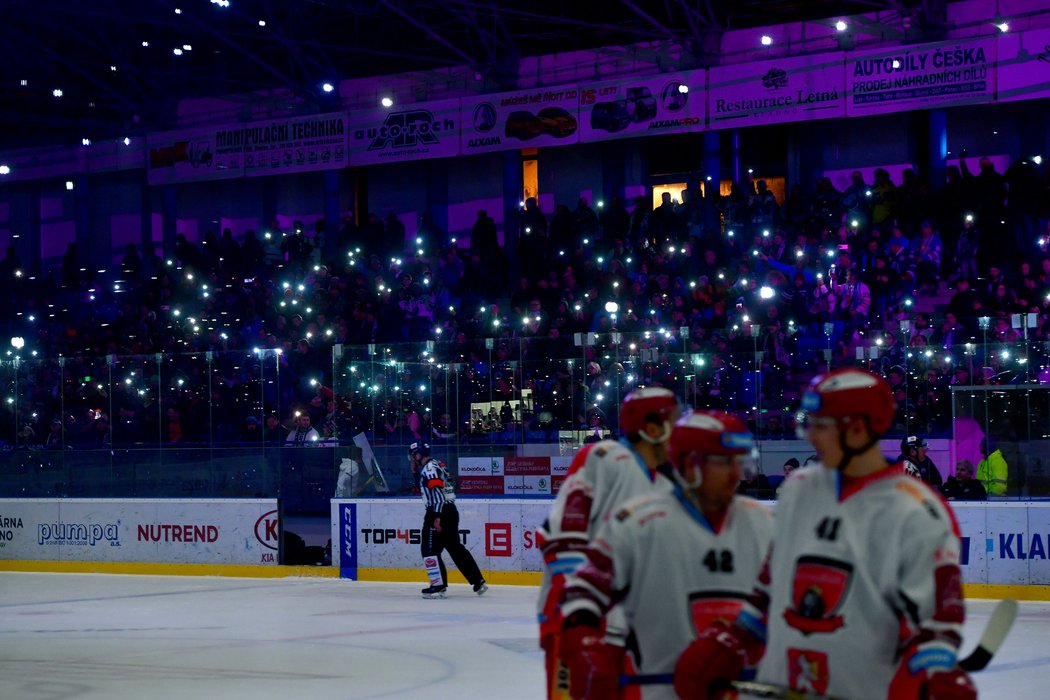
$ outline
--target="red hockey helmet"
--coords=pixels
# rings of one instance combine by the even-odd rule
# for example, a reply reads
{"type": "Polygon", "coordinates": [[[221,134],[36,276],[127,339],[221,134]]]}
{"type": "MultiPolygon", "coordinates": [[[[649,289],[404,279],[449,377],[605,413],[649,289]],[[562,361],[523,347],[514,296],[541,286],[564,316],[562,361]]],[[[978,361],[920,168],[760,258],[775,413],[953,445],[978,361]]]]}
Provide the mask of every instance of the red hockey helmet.
{"type": "Polygon", "coordinates": [[[698,475],[687,474],[696,456],[704,460],[710,457],[723,457],[734,459],[744,458],[744,467],[752,462],[755,448],[754,436],[741,419],[731,414],[719,411],[690,411],[678,420],[673,427],[668,448],[669,458],[681,479],[688,485],[694,487],[699,486],[698,475]]]}
{"type": "Polygon", "coordinates": [[[830,371],[813,379],[801,399],[802,419],[798,426],[803,426],[807,416],[834,418],[840,423],[858,417],[865,418],[874,440],[884,435],[891,429],[896,408],[891,389],[881,377],[861,368],[846,368],[830,371]]]}
{"type": "Polygon", "coordinates": [[[643,431],[648,422],[667,423],[663,437],[655,442],[666,441],[670,433],[669,421],[672,420],[678,405],[676,395],[668,389],[656,387],[643,387],[630,392],[624,399],[620,412],[620,427],[623,434],[629,438],[639,436],[651,442],[643,431]]]}

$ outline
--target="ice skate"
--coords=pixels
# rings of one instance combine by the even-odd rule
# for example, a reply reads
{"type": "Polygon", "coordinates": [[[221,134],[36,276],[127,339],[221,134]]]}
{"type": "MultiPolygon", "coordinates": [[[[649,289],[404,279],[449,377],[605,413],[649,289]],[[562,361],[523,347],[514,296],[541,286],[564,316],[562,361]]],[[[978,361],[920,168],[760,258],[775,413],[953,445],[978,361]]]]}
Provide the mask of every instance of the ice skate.
{"type": "Polygon", "coordinates": [[[425,599],[446,598],[447,585],[441,585],[439,586],[431,586],[422,590],[422,597],[425,599]]]}

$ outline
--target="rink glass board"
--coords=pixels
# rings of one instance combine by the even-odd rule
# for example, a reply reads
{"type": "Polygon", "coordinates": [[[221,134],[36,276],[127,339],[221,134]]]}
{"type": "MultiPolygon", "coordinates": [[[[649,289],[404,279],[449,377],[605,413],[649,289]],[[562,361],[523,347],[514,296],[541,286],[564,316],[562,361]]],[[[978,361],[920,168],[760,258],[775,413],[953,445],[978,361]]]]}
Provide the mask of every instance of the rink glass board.
{"type": "MultiPolygon", "coordinates": [[[[1050,585],[1050,503],[998,502],[994,503],[952,503],[962,534],[962,571],[966,584],[1050,585]]],[[[420,535],[423,517],[423,505],[415,499],[332,500],[332,542],[339,543],[340,551],[352,552],[357,567],[375,569],[408,569],[420,567],[420,535]],[[347,503],[354,506],[354,525],[348,529],[343,516],[347,503]]],[[[460,514],[460,535],[483,571],[537,572],[542,570],[542,558],[536,546],[536,531],[550,511],[550,501],[503,499],[460,499],[456,501],[460,514]]]]}
{"type": "Polygon", "coordinates": [[[278,540],[277,501],[273,499],[148,499],[0,499],[0,560],[277,565],[278,540]]]}

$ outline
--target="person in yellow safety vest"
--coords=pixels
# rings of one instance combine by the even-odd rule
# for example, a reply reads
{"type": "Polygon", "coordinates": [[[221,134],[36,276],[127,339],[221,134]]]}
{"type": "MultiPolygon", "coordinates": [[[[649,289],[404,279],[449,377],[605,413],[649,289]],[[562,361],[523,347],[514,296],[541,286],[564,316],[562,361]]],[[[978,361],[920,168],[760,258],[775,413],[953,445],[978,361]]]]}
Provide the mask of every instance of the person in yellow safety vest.
{"type": "Polygon", "coordinates": [[[982,457],[978,465],[976,479],[981,482],[989,496],[1000,496],[1005,494],[1007,487],[1008,466],[1002,452],[989,443],[989,438],[985,437],[980,442],[979,447],[982,457]]]}

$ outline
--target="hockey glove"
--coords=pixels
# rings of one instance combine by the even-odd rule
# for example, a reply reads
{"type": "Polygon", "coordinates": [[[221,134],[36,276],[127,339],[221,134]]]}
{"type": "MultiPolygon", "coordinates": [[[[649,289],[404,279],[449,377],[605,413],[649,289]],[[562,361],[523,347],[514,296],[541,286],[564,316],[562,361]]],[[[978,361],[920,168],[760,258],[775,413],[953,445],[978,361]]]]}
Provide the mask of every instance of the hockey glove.
{"type": "Polygon", "coordinates": [[[934,673],[925,684],[923,696],[926,700],[977,700],[977,690],[972,680],[966,672],[959,669],[944,672],[934,673]]]}
{"type": "Polygon", "coordinates": [[[738,678],[748,662],[747,645],[744,636],[748,634],[745,630],[720,620],[702,632],[681,654],[676,665],[674,675],[674,688],[679,698],[687,699],[717,697],[712,694],[727,688],[730,681],[738,678]]]}
{"type": "Polygon", "coordinates": [[[955,665],[954,649],[935,639],[926,639],[907,648],[889,687],[888,697],[904,700],[976,700],[976,690],[968,675],[955,665]]]}
{"type": "Polygon", "coordinates": [[[569,669],[570,695],[576,700],[606,700],[620,697],[620,676],[623,670],[624,660],[624,648],[606,643],[599,629],[588,625],[578,625],[564,629],[560,639],[560,653],[563,664],[569,669]]]}

